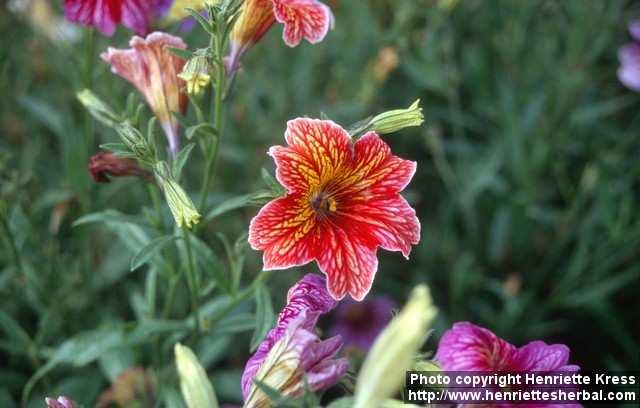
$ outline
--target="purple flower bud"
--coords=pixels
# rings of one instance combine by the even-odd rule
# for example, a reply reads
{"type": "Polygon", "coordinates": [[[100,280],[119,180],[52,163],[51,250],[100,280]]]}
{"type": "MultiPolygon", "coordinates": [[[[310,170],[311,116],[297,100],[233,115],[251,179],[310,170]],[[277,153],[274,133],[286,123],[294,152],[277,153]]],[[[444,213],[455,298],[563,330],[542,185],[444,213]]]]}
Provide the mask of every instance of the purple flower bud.
{"type": "Polygon", "coordinates": [[[50,398],[49,397],[45,398],[45,403],[47,404],[47,408],[75,408],[75,403],[69,398],[65,396],[60,396],[56,399],[50,398]]]}

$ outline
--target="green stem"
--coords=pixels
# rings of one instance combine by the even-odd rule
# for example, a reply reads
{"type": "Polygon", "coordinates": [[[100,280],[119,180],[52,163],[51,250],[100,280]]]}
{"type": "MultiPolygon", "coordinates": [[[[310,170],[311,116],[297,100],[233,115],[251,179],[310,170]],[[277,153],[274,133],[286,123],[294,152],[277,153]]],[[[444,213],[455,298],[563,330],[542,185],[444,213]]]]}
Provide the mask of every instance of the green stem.
{"type": "Polygon", "coordinates": [[[211,42],[214,48],[214,52],[216,60],[215,64],[217,72],[216,79],[216,86],[214,96],[214,112],[213,125],[217,133],[211,142],[206,161],[205,172],[205,176],[200,196],[200,203],[199,208],[201,212],[205,212],[205,207],[207,199],[209,187],[213,179],[215,166],[217,159],[219,148],[219,144],[222,134],[224,84],[225,80],[225,71],[223,57],[224,46],[220,35],[213,37],[211,42]]]}
{"type": "Polygon", "coordinates": [[[182,230],[186,248],[188,265],[187,272],[187,280],[191,294],[191,300],[192,310],[196,324],[196,333],[201,333],[199,302],[199,292],[200,294],[199,281],[194,266],[192,250],[190,240],[190,233],[187,227],[182,226],[182,230]]]}

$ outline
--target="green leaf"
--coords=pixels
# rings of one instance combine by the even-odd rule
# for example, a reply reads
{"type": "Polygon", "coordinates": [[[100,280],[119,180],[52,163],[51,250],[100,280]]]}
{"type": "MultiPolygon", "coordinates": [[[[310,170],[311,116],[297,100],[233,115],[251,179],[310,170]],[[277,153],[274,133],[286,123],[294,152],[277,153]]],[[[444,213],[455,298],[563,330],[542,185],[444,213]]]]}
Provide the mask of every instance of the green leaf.
{"type": "Polygon", "coordinates": [[[283,186],[281,186],[277,179],[268,171],[262,167],[261,174],[262,178],[265,183],[269,188],[276,196],[280,196],[284,194],[285,190],[283,186]]]}
{"type": "Polygon", "coordinates": [[[168,50],[175,55],[186,60],[188,60],[192,57],[193,53],[191,51],[183,49],[172,47],[167,47],[168,50]]]}
{"type": "Polygon", "coordinates": [[[273,193],[269,191],[257,191],[259,192],[234,197],[224,201],[210,210],[205,217],[205,222],[210,221],[219,216],[240,208],[251,206],[255,206],[264,204],[278,196],[273,196],[273,193]]]}
{"type": "Polygon", "coordinates": [[[172,235],[159,237],[154,239],[142,248],[139,252],[135,254],[130,263],[130,270],[132,271],[136,269],[149,261],[149,260],[166,246],[179,238],[172,235]]]}
{"type": "Polygon", "coordinates": [[[207,137],[217,137],[218,133],[216,129],[211,124],[207,123],[200,123],[200,124],[188,127],[185,131],[185,134],[188,140],[190,140],[197,134],[207,137]]]}
{"type": "Polygon", "coordinates": [[[266,395],[268,399],[272,402],[274,407],[283,408],[293,408],[298,406],[296,402],[293,398],[286,396],[280,393],[280,391],[274,388],[259,380],[254,378],[253,381],[255,385],[260,391],[266,395]]]}
{"type": "Polygon", "coordinates": [[[88,214],[77,219],[72,225],[74,227],[91,223],[118,223],[131,224],[150,228],[151,226],[139,218],[137,217],[123,214],[115,210],[109,210],[102,211],[88,214]]]}
{"type": "Polygon", "coordinates": [[[255,320],[256,326],[250,344],[250,352],[254,352],[265,337],[267,333],[273,326],[275,322],[275,315],[272,304],[270,294],[266,286],[261,282],[257,287],[255,293],[254,293],[256,305],[256,316],[255,320]]]}
{"type": "Polygon", "coordinates": [[[225,269],[226,269],[212,250],[202,241],[194,235],[191,239],[192,248],[199,268],[206,274],[212,274],[216,284],[226,292],[230,294],[230,285],[228,277],[224,273],[225,269]]]}
{"type": "Polygon", "coordinates": [[[217,34],[214,28],[199,12],[191,8],[185,8],[185,11],[189,13],[200,25],[207,32],[212,35],[217,35],[217,34]]]}
{"type": "Polygon", "coordinates": [[[181,173],[183,168],[187,161],[191,152],[195,146],[195,143],[190,143],[180,150],[173,162],[173,170],[172,168],[173,175],[176,180],[180,180],[181,173]]]}

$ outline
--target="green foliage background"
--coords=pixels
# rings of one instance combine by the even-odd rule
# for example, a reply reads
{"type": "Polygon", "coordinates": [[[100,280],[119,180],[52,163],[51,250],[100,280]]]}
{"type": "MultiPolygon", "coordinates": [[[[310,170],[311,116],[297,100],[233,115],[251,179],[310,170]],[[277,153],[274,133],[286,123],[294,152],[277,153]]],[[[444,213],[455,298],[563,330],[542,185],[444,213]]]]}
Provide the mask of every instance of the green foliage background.
{"type": "MultiPolygon", "coordinates": [[[[454,321],[467,320],[487,327],[517,345],[537,338],[571,346],[573,362],[588,370],[640,368],[640,328],[638,323],[640,280],[640,97],[617,82],[617,48],[630,40],[625,25],[639,10],[624,1],[545,0],[511,1],[336,0],[329,2],[336,16],[336,27],[319,46],[284,47],[278,26],[246,55],[228,107],[219,172],[210,196],[217,202],[264,187],[260,168],[274,169],[266,149],[282,142],[286,120],[300,116],[319,117],[321,112],[345,126],[378,112],[407,105],[421,97],[427,125],[385,137],[397,155],[417,161],[418,170],[405,195],[415,207],[422,224],[422,239],[407,263],[398,253],[379,252],[380,266],[372,292],[390,295],[401,304],[414,284],[428,282],[440,313],[428,350],[434,350],[438,336],[454,321]],[[378,74],[382,55],[398,54],[398,65],[382,80],[378,74]]],[[[5,9],[0,7],[0,221],[0,407],[16,407],[25,384],[38,369],[46,373],[37,383],[29,406],[41,406],[42,395],[67,394],[90,406],[122,369],[134,365],[154,366],[164,384],[175,383],[171,345],[185,335],[187,322],[177,319],[153,319],[156,303],[148,291],[157,278],[159,300],[166,296],[161,257],[129,273],[130,258],[156,235],[143,224],[152,206],[145,187],[134,178],[100,186],[91,182],[85,165],[100,143],[117,141],[116,133],[93,122],[74,97],[76,91],[88,86],[110,103],[123,110],[131,87],[110,72],[97,55],[109,45],[124,47],[130,34],[123,29],[113,38],[84,39],[72,49],[59,49],[5,9]],[[132,217],[72,227],[79,217],[111,208],[132,217]],[[58,216],[62,218],[57,232],[52,226],[58,216]]],[[[227,299],[214,289],[204,305],[213,323],[204,337],[194,345],[222,401],[238,401],[240,371],[249,353],[249,341],[255,322],[252,297],[222,316],[227,299]]],[[[222,232],[232,244],[239,239],[230,259],[235,262],[245,258],[243,285],[260,272],[260,257],[242,242],[255,206],[224,214],[204,226],[209,237],[222,232]]],[[[200,271],[205,282],[231,268],[221,241],[214,238],[205,243],[214,250],[201,260],[200,271]]],[[[283,304],[285,291],[303,272],[318,271],[314,264],[298,270],[274,273],[268,286],[276,311],[283,304]]],[[[204,162],[200,154],[193,154],[181,183],[196,196],[204,162]]],[[[204,46],[206,39],[199,31],[183,34],[190,47],[204,46]]],[[[188,311],[187,288],[180,287],[176,308],[188,311]]],[[[163,399],[177,402],[177,389],[166,386],[163,399]]]]}

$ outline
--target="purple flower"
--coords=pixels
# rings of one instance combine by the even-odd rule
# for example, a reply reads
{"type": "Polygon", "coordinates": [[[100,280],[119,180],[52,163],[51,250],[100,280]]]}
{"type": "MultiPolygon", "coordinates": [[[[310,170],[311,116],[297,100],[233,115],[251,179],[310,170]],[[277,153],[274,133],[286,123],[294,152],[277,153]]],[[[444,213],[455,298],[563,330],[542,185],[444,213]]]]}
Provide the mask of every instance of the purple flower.
{"type": "Polygon", "coordinates": [[[352,346],[367,352],[381,331],[389,322],[393,316],[392,312],[396,305],[389,297],[378,297],[376,298],[369,298],[359,302],[351,300],[343,301],[336,309],[334,323],[330,330],[331,335],[341,335],[344,341],[345,346],[352,346]]]}
{"type": "MultiPolygon", "coordinates": [[[[542,341],[533,341],[521,347],[517,347],[498,337],[487,329],[480,327],[468,322],[454,323],[452,329],[445,332],[440,341],[435,358],[445,372],[465,371],[502,372],[559,372],[574,373],[579,371],[579,366],[568,364],[570,351],[566,345],[560,344],[549,345],[542,341]]],[[[574,404],[549,404],[544,407],[574,407],[580,405],[574,404]]],[[[537,404],[527,404],[520,407],[532,408],[537,404]]]]}
{"type": "Polygon", "coordinates": [[[620,48],[618,55],[621,65],[618,71],[618,78],[625,86],[632,90],[640,92],[640,20],[635,20],[629,24],[629,31],[635,42],[624,45],[620,48]]]}
{"type": "Polygon", "coordinates": [[[308,273],[288,291],[287,304],[280,313],[275,327],[269,332],[254,354],[247,362],[242,378],[242,390],[247,406],[258,406],[266,397],[253,385],[253,378],[257,379],[280,391],[284,395],[296,396],[303,392],[305,379],[311,389],[315,391],[333,386],[346,371],[348,364],[346,359],[331,359],[342,346],[342,340],[338,335],[322,342],[313,331],[320,315],[328,312],[336,306],[336,301],[332,299],[326,290],[326,283],[323,277],[308,273]]]}
{"type": "Polygon", "coordinates": [[[54,400],[53,398],[45,398],[45,403],[47,404],[47,408],[75,408],[75,404],[72,400],[65,396],[59,396],[58,398],[54,400]]]}

